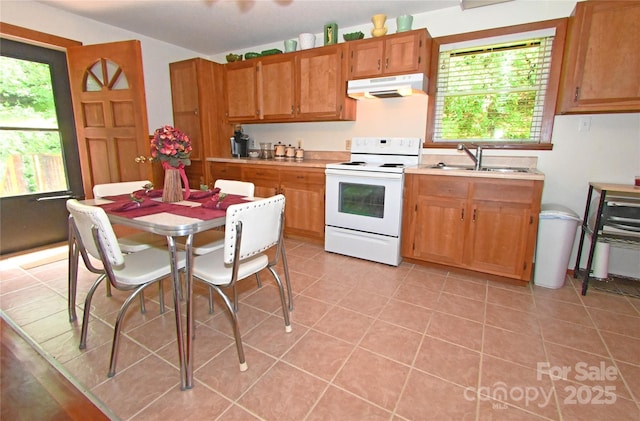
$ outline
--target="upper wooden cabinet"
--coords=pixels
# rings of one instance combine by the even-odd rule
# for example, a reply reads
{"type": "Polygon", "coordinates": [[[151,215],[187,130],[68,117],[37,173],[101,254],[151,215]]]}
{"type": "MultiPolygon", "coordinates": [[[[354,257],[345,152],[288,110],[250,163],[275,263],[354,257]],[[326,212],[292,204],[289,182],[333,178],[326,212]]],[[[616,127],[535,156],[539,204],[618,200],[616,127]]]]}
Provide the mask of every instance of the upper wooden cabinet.
{"type": "Polygon", "coordinates": [[[559,113],[630,112],[640,111],[640,52],[639,43],[640,1],[607,1],[591,0],[577,3],[574,15],[570,17],[567,43],[563,65],[562,89],[558,109],[559,113]]]}
{"type": "Polygon", "coordinates": [[[349,79],[358,79],[391,75],[426,72],[429,67],[431,38],[426,29],[420,29],[376,38],[349,42],[349,79]]]}
{"type": "Polygon", "coordinates": [[[346,97],[346,46],[341,44],[332,46],[301,51],[296,53],[280,54],[225,65],[225,78],[227,109],[227,118],[229,122],[241,123],[262,122],[355,120],[355,100],[346,97]]]}
{"type": "Polygon", "coordinates": [[[223,104],[219,97],[223,90],[222,85],[222,65],[200,58],[196,58],[169,64],[174,126],[188,135],[192,143],[191,165],[185,168],[191,188],[199,188],[200,184],[208,184],[209,182],[205,169],[204,161],[207,156],[225,156],[231,153],[229,143],[222,140],[228,138],[225,133],[223,104]]]}
{"type": "Polygon", "coordinates": [[[258,94],[258,66],[259,62],[254,60],[248,60],[226,64],[224,73],[225,85],[226,111],[228,122],[242,122],[246,121],[259,120],[261,111],[260,108],[258,94]]]}

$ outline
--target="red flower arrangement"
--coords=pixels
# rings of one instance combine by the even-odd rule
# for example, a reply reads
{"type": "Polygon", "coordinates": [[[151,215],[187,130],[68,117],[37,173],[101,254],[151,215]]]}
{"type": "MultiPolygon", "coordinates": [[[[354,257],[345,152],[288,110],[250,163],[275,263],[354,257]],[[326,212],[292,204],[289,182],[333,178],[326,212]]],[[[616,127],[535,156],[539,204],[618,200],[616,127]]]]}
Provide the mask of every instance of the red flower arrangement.
{"type": "Polygon", "coordinates": [[[191,142],[188,136],[180,130],[168,125],[166,125],[155,130],[153,139],[151,141],[151,156],[154,160],[158,159],[163,162],[163,167],[167,168],[167,166],[179,168],[190,165],[190,154],[192,150],[191,142]]]}

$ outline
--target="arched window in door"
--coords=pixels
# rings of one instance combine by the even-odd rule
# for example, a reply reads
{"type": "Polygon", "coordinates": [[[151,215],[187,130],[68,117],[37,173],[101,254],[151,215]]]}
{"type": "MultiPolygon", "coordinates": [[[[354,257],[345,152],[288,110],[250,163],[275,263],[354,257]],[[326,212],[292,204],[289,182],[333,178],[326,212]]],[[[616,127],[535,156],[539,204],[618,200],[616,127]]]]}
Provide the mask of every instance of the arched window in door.
{"type": "Polygon", "coordinates": [[[111,90],[124,90],[129,89],[129,84],[125,74],[120,66],[116,63],[108,59],[102,58],[88,68],[85,74],[85,79],[83,85],[84,92],[93,92],[100,91],[104,89],[111,90]]]}

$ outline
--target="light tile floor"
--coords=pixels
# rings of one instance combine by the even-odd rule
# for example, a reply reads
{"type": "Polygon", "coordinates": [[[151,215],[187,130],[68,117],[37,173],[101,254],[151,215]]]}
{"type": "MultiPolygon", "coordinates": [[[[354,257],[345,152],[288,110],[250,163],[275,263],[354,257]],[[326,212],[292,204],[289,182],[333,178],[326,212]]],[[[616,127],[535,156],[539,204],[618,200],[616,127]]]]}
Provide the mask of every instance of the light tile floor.
{"type": "MultiPolygon", "coordinates": [[[[69,323],[66,310],[67,260],[24,270],[7,260],[0,263],[0,308],[86,388],[123,420],[465,420],[640,420],[640,300],[591,290],[585,298],[579,294],[579,282],[569,278],[564,288],[555,291],[534,286],[520,287],[404,263],[396,268],[324,252],[321,246],[289,240],[287,246],[294,296],[293,333],[285,334],[277,290],[265,271],[262,288],[257,290],[254,279],[242,281],[239,316],[249,370],[240,373],[232,333],[226,314],[219,302],[213,315],[208,313],[205,288],[196,288],[195,387],[189,391],[180,391],[174,318],[171,309],[160,316],[154,289],[147,292],[147,314],[132,305],[125,323],[115,378],[106,377],[114,317],[125,296],[121,292],[108,299],[101,288],[94,299],[87,350],[78,350],[80,323],[69,323]]],[[[79,309],[94,276],[82,269],[79,284],[79,309]]],[[[166,303],[172,304],[171,290],[167,281],[166,303]]]]}

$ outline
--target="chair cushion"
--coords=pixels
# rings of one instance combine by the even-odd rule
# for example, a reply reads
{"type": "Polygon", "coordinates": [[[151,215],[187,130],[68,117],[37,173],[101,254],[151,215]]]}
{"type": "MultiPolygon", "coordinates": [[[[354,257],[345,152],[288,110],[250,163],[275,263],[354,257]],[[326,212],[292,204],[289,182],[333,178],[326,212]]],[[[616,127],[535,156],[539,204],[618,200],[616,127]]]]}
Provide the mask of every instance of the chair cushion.
{"type": "Polygon", "coordinates": [[[122,252],[127,253],[139,252],[140,251],[155,246],[162,246],[166,247],[166,239],[165,237],[145,232],[141,232],[117,238],[122,252]]]}
{"type": "MultiPolygon", "coordinates": [[[[226,285],[231,282],[232,270],[232,265],[225,264],[223,258],[225,249],[221,248],[211,252],[194,258],[193,275],[203,281],[209,283],[216,285],[226,285]]],[[[252,275],[267,267],[269,260],[266,254],[260,253],[242,261],[239,266],[238,281],[252,275]]]]}
{"type": "MultiPolygon", "coordinates": [[[[124,265],[113,267],[117,282],[123,286],[135,286],[170,275],[171,271],[170,256],[167,249],[152,247],[138,252],[124,255],[124,265]]],[[[178,252],[178,268],[181,269],[185,268],[186,258],[184,252],[178,252]]]]}

